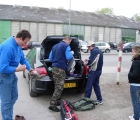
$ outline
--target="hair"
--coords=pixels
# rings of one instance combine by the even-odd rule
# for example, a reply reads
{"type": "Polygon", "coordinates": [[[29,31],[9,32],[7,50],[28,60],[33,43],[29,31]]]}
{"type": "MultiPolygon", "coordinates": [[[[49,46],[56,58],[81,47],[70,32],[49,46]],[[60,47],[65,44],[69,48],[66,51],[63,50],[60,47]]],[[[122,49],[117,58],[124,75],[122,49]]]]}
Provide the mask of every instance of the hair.
{"type": "Polygon", "coordinates": [[[95,44],[90,45],[93,47],[95,47],[95,44]]]}
{"type": "Polygon", "coordinates": [[[64,40],[72,40],[70,36],[64,36],[64,40]]]}
{"type": "Polygon", "coordinates": [[[29,31],[24,29],[20,31],[19,31],[16,36],[18,38],[22,38],[23,41],[27,38],[31,39],[31,35],[29,31]]]}
{"type": "Polygon", "coordinates": [[[136,46],[131,49],[134,50],[136,54],[132,57],[132,62],[136,57],[140,56],[140,46],[136,46]]]}

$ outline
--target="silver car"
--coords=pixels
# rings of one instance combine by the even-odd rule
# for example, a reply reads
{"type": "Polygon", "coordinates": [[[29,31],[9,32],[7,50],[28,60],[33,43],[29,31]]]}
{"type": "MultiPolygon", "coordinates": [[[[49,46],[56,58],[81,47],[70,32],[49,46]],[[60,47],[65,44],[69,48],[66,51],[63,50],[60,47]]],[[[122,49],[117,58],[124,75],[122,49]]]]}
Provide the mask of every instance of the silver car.
{"type": "Polygon", "coordinates": [[[95,42],[95,46],[99,48],[102,52],[109,53],[111,49],[109,44],[105,42],[95,42]]]}
{"type": "Polygon", "coordinates": [[[82,52],[86,53],[87,52],[88,52],[87,42],[82,40],[79,40],[79,44],[82,52]]]}

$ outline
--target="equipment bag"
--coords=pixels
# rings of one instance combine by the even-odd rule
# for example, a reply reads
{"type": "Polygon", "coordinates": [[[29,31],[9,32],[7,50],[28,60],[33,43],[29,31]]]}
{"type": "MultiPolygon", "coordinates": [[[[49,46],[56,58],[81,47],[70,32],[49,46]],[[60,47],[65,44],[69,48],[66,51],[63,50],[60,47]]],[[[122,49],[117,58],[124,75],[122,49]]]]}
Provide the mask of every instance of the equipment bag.
{"type": "Polygon", "coordinates": [[[72,103],[71,104],[74,110],[79,111],[84,111],[89,110],[95,108],[95,104],[96,105],[93,100],[90,99],[86,97],[84,98],[72,103]]]}
{"type": "Polygon", "coordinates": [[[72,109],[71,104],[70,106],[70,102],[64,100],[62,101],[61,102],[60,111],[62,112],[60,112],[62,120],[78,120],[78,117],[77,116],[72,109]]]}

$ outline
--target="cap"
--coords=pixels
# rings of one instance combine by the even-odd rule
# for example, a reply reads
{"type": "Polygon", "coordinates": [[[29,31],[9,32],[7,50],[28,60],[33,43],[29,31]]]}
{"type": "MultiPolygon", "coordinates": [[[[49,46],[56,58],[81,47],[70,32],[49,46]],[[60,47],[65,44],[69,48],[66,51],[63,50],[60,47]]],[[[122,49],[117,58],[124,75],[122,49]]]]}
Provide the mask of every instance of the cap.
{"type": "Polygon", "coordinates": [[[91,46],[91,45],[95,44],[93,41],[89,41],[87,44],[87,46],[91,46]]]}

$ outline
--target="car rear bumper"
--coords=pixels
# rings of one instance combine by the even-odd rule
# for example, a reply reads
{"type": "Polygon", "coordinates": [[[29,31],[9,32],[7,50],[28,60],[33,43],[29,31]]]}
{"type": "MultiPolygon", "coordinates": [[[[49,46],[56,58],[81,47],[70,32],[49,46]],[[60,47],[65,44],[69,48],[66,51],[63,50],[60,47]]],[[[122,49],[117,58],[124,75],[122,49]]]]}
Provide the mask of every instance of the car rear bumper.
{"type": "MultiPolygon", "coordinates": [[[[54,91],[54,82],[52,80],[48,81],[47,79],[47,81],[43,80],[45,81],[34,80],[36,81],[32,81],[32,90],[38,93],[51,92],[53,89],[54,91]]],[[[87,78],[69,77],[71,78],[66,78],[65,81],[65,83],[76,83],[76,86],[75,87],[63,88],[66,89],[75,89],[79,90],[85,88],[86,86],[87,78]]]]}

